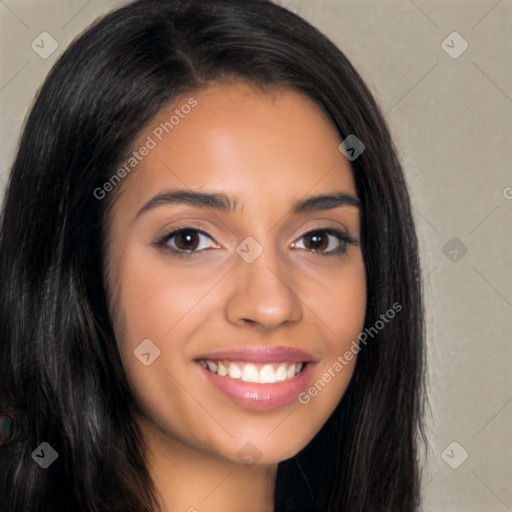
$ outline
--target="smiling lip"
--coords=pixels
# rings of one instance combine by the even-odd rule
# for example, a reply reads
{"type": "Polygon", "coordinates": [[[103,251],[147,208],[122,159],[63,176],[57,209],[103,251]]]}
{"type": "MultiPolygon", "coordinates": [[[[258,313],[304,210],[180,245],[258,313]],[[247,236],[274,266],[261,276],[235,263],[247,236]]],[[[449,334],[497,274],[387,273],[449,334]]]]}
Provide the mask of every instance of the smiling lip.
{"type": "Polygon", "coordinates": [[[313,356],[301,350],[289,347],[263,347],[249,346],[210,353],[195,359],[199,369],[210,383],[237,404],[245,408],[254,409],[270,409],[288,405],[296,400],[299,393],[307,388],[310,384],[314,367],[317,362],[313,356]],[[276,363],[302,363],[304,366],[301,372],[289,379],[272,383],[264,383],[246,382],[240,379],[220,376],[206,368],[202,361],[227,361],[237,362],[241,361],[258,365],[276,363]]]}
{"type": "Polygon", "coordinates": [[[316,362],[313,356],[301,350],[291,347],[270,347],[248,346],[209,353],[194,359],[197,360],[216,360],[239,361],[243,361],[255,363],[277,363],[281,362],[302,363],[316,362]]]}

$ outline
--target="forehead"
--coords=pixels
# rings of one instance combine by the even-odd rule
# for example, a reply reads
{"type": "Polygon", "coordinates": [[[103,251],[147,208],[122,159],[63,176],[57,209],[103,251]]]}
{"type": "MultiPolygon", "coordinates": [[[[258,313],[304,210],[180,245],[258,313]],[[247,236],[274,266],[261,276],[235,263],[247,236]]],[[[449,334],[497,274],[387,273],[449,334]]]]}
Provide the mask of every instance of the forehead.
{"type": "Polygon", "coordinates": [[[356,194],[350,164],[338,149],[341,138],[323,110],[308,97],[292,89],[282,87],[269,89],[265,92],[253,85],[243,82],[215,83],[200,91],[181,96],[169,106],[161,110],[141,133],[134,145],[135,150],[148,146],[127,180],[122,185],[133,203],[137,203],[168,188],[219,190],[237,196],[257,198],[268,205],[274,199],[282,201],[288,196],[295,199],[308,193],[320,193],[334,189],[356,194]]]}

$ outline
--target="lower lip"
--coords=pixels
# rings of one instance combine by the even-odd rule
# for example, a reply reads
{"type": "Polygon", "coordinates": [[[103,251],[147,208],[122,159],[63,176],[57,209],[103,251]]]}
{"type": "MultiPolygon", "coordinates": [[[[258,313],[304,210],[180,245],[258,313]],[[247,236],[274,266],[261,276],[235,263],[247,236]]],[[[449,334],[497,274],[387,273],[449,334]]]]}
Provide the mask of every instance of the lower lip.
{"type": "Polygon", "coordinates": [[[275,383],[262,384],[245,382],[241,380],[227,377],[222,377],[213,373],[207,369],[200,363],[197,364],[212,384],[240,406],[253,409],[269,409],[281,407],[288,405],[295,401],[300,393],[308,387],[313,369],[313,363],[308,363],[301,373],[290,379],[275,383]]]}

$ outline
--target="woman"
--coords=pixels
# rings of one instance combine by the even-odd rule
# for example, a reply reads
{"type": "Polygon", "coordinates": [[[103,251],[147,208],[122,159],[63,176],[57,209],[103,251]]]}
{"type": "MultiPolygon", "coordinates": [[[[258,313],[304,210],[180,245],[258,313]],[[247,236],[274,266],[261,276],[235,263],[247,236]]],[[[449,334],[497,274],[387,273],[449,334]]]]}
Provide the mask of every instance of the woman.
{"type": "Polygon", "coordinates": [[[46,80],[28,118],[11,174],[3,210],[0,242],[2,411],[16,420],[17,436],[1,448],[5,468],[3,493],[6,510],[163,511],[410,511],[419,507],[418,446],[422,433],[424,362],[422,301],[416,239],[407,189],[387,127],[367,87],[341,51],[299,17],[265,0],[139,0],[104,17],[76,40],[60,58],[46,80]]]}

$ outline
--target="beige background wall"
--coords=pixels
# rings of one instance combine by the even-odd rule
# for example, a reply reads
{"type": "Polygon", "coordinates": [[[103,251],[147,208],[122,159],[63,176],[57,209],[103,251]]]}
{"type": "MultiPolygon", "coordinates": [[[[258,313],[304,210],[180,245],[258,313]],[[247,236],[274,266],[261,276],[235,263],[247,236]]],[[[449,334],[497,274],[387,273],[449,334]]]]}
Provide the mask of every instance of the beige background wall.
{"type": "MultiPolygon", "coordinates": [[[[512,214],[512,39],[512,0],[372,0],[282,0],[282,4],[299,13],[327,34],[349,57],[367,81],[381,105],[398,146],[413,199],[422,252],[428,323],[431,416],[428,420],[431,446],[423,480],[424,511],[504,512],[512,509],[512,380],[511,376],[512,276],[511,266],[512,214]]],[[[125,2],[121,0],[0,0],[0,115],[0,196],[3,192],[22,123],[44,75],[69,42],[98,16],[125,2]],[[41,32],[48,32],[59,46],[50,56],[52,40],[41,32]]]]}

